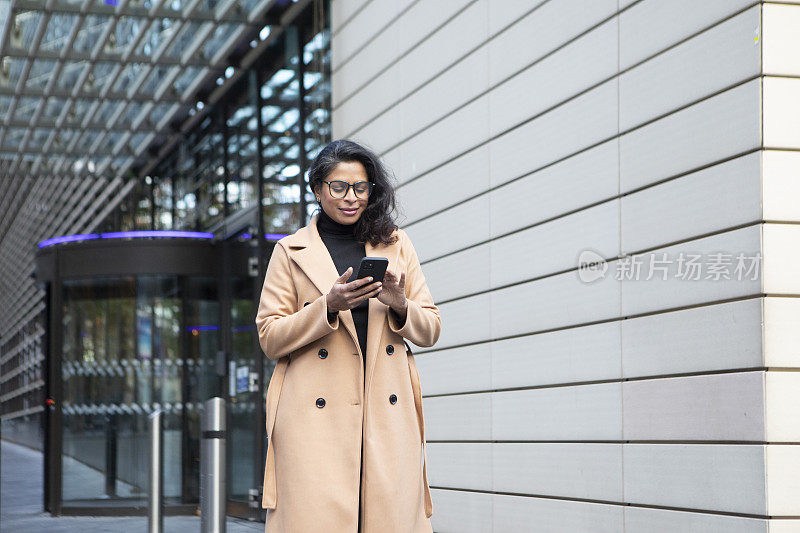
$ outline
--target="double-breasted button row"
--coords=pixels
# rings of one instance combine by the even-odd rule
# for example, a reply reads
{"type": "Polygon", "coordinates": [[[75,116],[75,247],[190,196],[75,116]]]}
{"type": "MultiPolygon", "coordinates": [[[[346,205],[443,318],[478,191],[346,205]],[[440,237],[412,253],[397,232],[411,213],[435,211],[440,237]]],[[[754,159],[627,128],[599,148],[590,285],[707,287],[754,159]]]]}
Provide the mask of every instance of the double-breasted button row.
{"type": "Polygon", "coordinates": [[[321,348],[318,352],[319,357],[322,359],[326,358],[328,355],[328,353],[326,349],[325,348],[321,348]]]}
{"type": "MultiPolygon", "coordinates": [[[[324,407],[326,403],[325,399],[320,397],[316,399],[316,405],[319,409],[324,407]]],[[[389,401],[392,405],[396,404],[397,400],[397,398],[396,394],[391,394],[389,397],[389,401]]]]}
{"type": "Polygon", "coordinates": [[[390,344],[386,346],[386,352],[388,355],[392,355],[394,353],[394,349],[393,345],[390,344]]]}

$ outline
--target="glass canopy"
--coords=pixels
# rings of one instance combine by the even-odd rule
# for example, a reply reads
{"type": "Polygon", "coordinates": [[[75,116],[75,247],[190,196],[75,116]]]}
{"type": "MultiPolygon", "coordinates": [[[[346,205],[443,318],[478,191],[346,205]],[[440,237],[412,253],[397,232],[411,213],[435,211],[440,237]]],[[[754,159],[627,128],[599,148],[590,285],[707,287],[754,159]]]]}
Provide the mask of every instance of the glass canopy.
{"type": "Polygon", "coordinates": [[[276,20],[280,12],[291,7],[292,0],[48,0],[0,0],[0,176],[101,175],[109,179],[120,177],[147,159],[147,148],[162,141],[172,123],[182,121],[195,106],[202,91],[224,75],[233,54],[246,55],[248,46],[256,49],[271,32],[264,20],[276,20]]]}

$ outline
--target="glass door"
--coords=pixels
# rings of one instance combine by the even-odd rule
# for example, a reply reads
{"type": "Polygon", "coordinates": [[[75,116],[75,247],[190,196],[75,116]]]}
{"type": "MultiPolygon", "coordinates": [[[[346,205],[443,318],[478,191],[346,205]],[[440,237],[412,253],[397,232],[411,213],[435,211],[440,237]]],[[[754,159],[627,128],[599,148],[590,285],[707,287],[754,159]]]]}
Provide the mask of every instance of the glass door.
{"type": "Polygon", "coordinates": [[[265,368],[265,358],[261,352],[254,324],[260,287],[257,274],[253,270],[258,249],[251,240],[229,242],[230,273],[227,277],[229,300],[229,330],[228,383],[228,467],[229,491],[228,514],[248,519],[260,519],[260,492],[263,479],[263,463],[265,451],[264,429],[263,382],[264,375],[271,376],[271,367],[265,368]]]}

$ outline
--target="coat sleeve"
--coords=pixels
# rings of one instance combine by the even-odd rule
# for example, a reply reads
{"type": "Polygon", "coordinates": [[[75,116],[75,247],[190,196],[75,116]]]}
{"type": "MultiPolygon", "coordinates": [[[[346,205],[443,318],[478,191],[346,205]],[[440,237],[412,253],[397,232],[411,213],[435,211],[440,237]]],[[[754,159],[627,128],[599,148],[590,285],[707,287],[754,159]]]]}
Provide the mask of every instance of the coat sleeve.
{"type": "Polygon", "coordinates": [[[406,271],[405,290],[407,301],[407,309],[405,321],[401,322],[394,312],[388,312],[388,322],[390,329],[420,347],[429,347],[434,345],[439,337],[441,329],[441,321],[439,309],[434,303],[426,282],[417,254],[410,239],[404,231],[400,230],[402,266],[406,271]]]}
{"type": "Polygon", "coordinates": [[[275,246],[267,268],[255,321],[261,347],[267,358],[275,360],[292,352],[338,329],[339,323],[338,312],[332,323],[328,321],[326,295],[322,295],[308,305],[296,310],[297,302],[297,294],[291,273],[288,255],[280,241],[275,246]]]}

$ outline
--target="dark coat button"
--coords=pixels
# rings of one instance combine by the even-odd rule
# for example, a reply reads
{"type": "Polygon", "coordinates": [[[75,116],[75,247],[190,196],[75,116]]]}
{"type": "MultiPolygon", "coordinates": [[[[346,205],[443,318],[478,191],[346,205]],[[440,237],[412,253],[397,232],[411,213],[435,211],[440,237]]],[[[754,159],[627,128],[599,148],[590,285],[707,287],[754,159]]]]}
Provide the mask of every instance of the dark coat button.
{"type": "Polygon", "coordinates": [[[319,408],[323,408],[324,407],[326,402],[325,402],[324,398],[317,398],[316,402],[316,406],[319,408]]]}
{"type": "Polygon", "coordinates": [[[395,404],[397,400],[397,396],[395,394],[391,394],[389,398],[389,400],[391,404],[395,404]]]}
{"type": "Polygon", "coordinates": [[[309,305],[311,303],[309,302],[305,302],[304,305],[305,306],[309,305]]]}
{"type": "Polygon", "coordinates": [[[327,357],[328,353],[326,349],[325,348],[321,348],[318,352],[319,357],[323,359],[327,357]]]}
{"type": "Polygon", "coordinates": [[[394,348],[392,344],[386,346],[386,351],[388,355],[392,355],[394,351],[394,348]]]}

